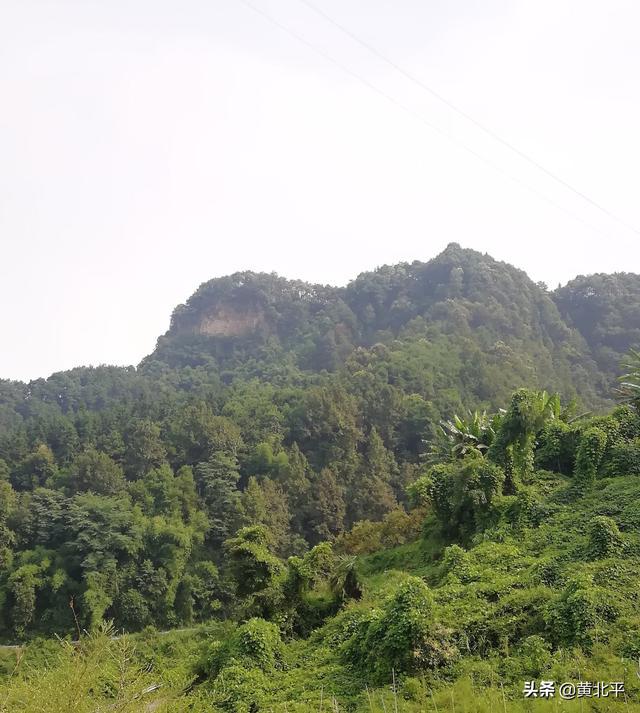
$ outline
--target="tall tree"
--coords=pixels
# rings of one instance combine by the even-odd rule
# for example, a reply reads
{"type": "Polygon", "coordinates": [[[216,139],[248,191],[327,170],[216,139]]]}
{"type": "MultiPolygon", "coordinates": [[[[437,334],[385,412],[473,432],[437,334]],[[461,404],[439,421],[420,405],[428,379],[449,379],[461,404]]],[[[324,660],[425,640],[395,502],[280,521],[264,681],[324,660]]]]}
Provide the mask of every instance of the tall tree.
{"type": "Polygon", "coordinates": [[[220,452],[214,452],[207,461],[198,464],[195,469],[195,479],[197,491],[204,503],[209,520],[209,528],[207,536],[208,542],[216,548],[220,548],[225,540],[229,538],[241,524],[242,516],[241,497],[237,485],[240,476],[235,458],[220,452]]]}
{"type": "Polygon", "coordinates": [[[350,491],[348,514],[351,523],[366,519],[381,520],[384,515],[397,507],[397,502],[391,484],[393,482],[397,467],[392,455],[385,447],[376,429],[372,428],[366,439],[364,455],[361,460],[361,465],[355,481],[350,484],[350,491]]]}

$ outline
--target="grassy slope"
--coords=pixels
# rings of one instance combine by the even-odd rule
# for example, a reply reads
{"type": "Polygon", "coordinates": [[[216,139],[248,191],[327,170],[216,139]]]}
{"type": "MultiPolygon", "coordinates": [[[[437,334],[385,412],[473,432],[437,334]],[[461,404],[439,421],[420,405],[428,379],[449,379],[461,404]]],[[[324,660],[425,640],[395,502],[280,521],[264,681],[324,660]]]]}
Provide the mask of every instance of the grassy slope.
{"type": "MultiPolygon", "coordinates": [[[[252,699],[260,702],[259,710],[296,712],[340,710],[412,713],[423,710],[467,712],[560,710],[567,711],[640,710],[640,681],[638,675],[640,648],[640,506],[640,477],[619,477],[601,481],[596,491],[576,502],[570,498],[570,483],[556,474],[540,473],[536,477],[535,490],[544,494],[538,505],[539,526],[496,526],[468,545],[467,555],[457,559],[446,556],[434,522],[427,519],[423,537],[416,542],[361,558],[360,567],[365,587],[363,600],[351,603],[306,639],[286,643],[282,667],[275,671],[246,670],[195,685],[186,695],[194,711],[232,710],[249,712],[252,699]],[[391,671],[386,686],[375,685],[345,665],[340,650],[358,616],[378,605],[410,575],[423,577],[432,589],[436,601],[435,620],[454,633],[463,654],[450,667],[413,678],[401,677],[393,691],[391,671]],[[545,611],[559,598],[570,580],[585,580],[597,603],[598,614],[584,650],[568,646],[552,651],[540,637],[551,641],[557,633],[545,621],[545,611]],[[524,701],[521,691],[524,680],[545,678],[557,681],[625,681],[627,699],[524,701]],[[621,556],[594,560],[589,555],[587,530],[591,518],[604,514],[616,520],[626,540],[621,556]]],[[[165,703],[181,689],[212,641],[227,638],[231,626],[217,625],[162,636],[152,632],[136,635],[136,661],[152,672],[144,680],[163,679],[163,693],[154,694],[165,703]]],[[[45,649],[34,647],[28,654],[39,677],[43,675],[44,661],[56,660],[50,644],[45,649]]],[[[186,701],[173,701],[168,710],[181,710],[186,701]]],[[[42,710],[35,705],[5,709],[30,711],[42,710]]],[[[134,702],[122,710],[146,710],[134,702]]],[[[10,688],[17,688],[21,677],[17,676],[10,688]]],[[[51,688],[40,684],[29,690],[51,688]]]]}

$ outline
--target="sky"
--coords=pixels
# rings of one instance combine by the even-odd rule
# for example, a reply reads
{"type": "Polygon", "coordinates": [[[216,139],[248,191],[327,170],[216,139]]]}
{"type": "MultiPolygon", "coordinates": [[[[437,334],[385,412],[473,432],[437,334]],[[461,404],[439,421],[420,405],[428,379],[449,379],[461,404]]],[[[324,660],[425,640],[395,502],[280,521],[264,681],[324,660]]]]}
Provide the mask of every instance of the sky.
{"type": "Polygon", "coordinates": [[[311,0],[318,9],[353,34],[349,36],[300,0],[0,0],[0,378],[29,380],[83,364],[135,364],[153,350],[157,337],[168,329],[171,311],[206,280],[239,270],[274,271],[288,277],[341,286],[363,271],[399,261],[429,260],[453,241],[511,263],[553,288],[579,274],[620,271],[640,272],[640,235],[621,223],[640,229],[640,95],[638,91],[640,2],[624,0],[311,0]],[[621,224],[496,141],[392,66],[383,56],[614,215],[621,224]],[[353,35],[376,49],[376,55],[354,41],[353,35]]]}

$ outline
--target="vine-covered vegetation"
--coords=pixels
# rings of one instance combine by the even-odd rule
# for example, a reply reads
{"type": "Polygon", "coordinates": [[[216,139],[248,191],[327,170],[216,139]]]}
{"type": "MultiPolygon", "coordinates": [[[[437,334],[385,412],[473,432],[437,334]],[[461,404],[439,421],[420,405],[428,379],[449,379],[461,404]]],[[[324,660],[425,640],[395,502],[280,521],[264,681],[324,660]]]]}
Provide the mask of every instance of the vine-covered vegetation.
{"type": "MultiPolygon", "coordinates": [[[[572,302],[531,283],[521,272],[452,245],[431,263],[398,266],[360,277],[343,291],[246,273],[206,284],[174,315],[171,328],[139,368],[80,368],[27,384],[0,381],[0,636],[9,647],[0,651],[4,680],[0,711],[66,710],[73,694],[84,709],[155,710],[407,710],[527,710],[520,691],[524,679],[625,681],[627,707],[637,698],[640,631],[637,573],[640,562],[640,356],[630,351],[617,392],[602,356],[574,310],[570,326],[562,316],[572,302]],[[80,642],[62,646],[41,640],[56,635],[80,642]]],[[[600,710],[621,703],[602,699],[600,710]]]]}

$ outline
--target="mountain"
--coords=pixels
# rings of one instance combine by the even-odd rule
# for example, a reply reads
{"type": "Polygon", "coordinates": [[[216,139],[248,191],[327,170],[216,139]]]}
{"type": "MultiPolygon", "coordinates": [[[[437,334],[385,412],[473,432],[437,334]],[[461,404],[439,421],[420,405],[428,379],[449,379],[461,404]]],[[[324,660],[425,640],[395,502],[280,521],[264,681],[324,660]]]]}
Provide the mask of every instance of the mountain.
{"type": "Polygon", "coordinates": [[[275,275],[246,272],[205,282],[186,303],[175,309],[169,331],[158,340],[157,348],[142,364],[142,372],[156,373],[159,365],[170,368],[203,367],[230,377],[239,370],[245,375],[264,376],[265,365],[285,365],[292,371],[308,373],[340,370],[356,350],[383,344],[394,353],[411,351],[428,371],[428,378],[447,389],[462,386],[467,405],[493,407],[521,383],[559,391],[596,409],[607,403],[623,352],[640,340],[639,275],[617,275],[580,278],[553,293],[529,279],[523,271],[453,243],[441,254],[427,263],[404,263],[361,274],[344,289],[286,280],[275,275]]]}
{"type": "Polygon", "coordinates": [[[614,275],[600,274],[588,276],[580,276],[555,292],[553,296],[556,304],[566,322],[578,329],[585,339],[598,366],[606,375],[617,373],[620,362],[630,349],[640,345],[640,276],[628,273],[619,273],[614,275]]]}

